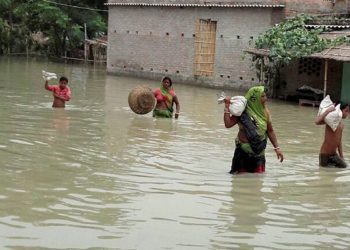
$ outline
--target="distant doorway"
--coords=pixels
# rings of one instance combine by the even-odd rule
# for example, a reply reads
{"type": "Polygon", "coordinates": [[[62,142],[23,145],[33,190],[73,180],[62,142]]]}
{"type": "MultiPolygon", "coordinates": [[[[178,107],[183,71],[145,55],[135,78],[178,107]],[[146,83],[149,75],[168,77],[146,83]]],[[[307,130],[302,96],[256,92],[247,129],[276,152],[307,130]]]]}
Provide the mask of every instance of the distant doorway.
{"type": "Polygon", "coordinates": [[[217,23],[216,21],[200,19],[196,21],[195,40],[195,44],[194,67],[194,72],[193,72],[195,76],[213,76],[214,72],[215,52],[216,31],[217,23]]]}

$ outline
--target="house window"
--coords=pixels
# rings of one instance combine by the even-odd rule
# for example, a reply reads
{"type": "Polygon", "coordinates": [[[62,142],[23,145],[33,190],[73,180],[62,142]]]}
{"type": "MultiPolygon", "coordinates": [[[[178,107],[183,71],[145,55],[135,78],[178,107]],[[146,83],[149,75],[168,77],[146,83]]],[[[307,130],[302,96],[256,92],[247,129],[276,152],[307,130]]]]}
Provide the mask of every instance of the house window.
{"type": "Polygon", "coordinates": [[[321,67],[322,63],[320,59],[306,58],[301,58],[300,60],[299,58],[298,74],[300,75],[304,74],[305,75],[311,76],[313,75],[320,76],[321,74],[321,67]]]}
{"type": "Polygon", "coordinates": [[[214,72],[215,52],[216,31],[217,23],[216,21],[200,19],[196,21],[195,44],[194,67],[194,76],[213,76],[214,72]]]}

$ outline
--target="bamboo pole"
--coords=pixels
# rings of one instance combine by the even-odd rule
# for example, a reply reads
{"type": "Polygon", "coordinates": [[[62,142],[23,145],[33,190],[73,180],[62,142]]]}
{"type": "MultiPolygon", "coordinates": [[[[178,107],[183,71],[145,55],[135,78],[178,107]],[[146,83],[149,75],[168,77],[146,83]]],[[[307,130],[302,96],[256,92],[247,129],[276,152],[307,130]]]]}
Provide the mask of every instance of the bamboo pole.
{"type": "Polygon", "coordinates": [[[325,60],[325,65],[324,80],[324,89],[323,98],[325,98],[327,89],[327,81],[328,65],[328,59],[325,60]]]}

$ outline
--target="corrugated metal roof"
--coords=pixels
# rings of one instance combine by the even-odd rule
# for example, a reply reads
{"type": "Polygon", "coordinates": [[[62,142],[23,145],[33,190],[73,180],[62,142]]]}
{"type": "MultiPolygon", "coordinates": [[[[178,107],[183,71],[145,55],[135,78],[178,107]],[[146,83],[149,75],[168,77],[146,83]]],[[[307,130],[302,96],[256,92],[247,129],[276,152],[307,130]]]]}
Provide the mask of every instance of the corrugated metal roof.
{"type": "Polygon", "coordinates": [[[321,25],[315,24],[313,25],[305,25],[306,28],[319,28],[334,29],[349,29],[350,27],[350,25],[321,25]]]}
{"type": "Polygon", "coordinates": [[[174,4],[168,3],[124,3],[121,2],[117,3],[107,3],[104,5],[111,6],[132,6],[153,7],[216,7],[221,8],[219,7],[226,8],[283,8],[286,6],[282,4],[246,4],[242,3],[238,4],[219,4],[213,3],[203,4],[199,4],[193,3],[195,4],[177,3],[172,3],[174,4]]]}

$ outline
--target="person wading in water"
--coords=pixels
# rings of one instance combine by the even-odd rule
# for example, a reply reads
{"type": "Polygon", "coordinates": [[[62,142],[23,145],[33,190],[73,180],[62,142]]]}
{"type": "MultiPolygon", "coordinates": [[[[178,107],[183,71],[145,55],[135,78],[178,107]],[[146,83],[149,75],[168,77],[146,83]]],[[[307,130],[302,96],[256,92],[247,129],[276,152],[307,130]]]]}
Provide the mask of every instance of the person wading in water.
{"type": "Polygon", "coordinates": [[[261,173],[265,172],[265,151],[267,139],[268,137],[271,142],[278,158],[281,163],[284,159],[283,154],[278,144],[276,135],[272,126],[271,117],[270,113],[265,105],[267,100],[267,98],[264,86],[256,86],[249,89],[245,96],[247,103],[245,111],[243,112],[241,116],[234,116],[230,114],[229,109],[231,97],[226,97],[224,100],[225,105],[224,114],[224,123],[226,128],[230,128],[237,124],[239,127],[239,131],[236,140],[236,146],[233,158],[230,172],[231,174],[247,172],[254,173],[261,173]]]}

